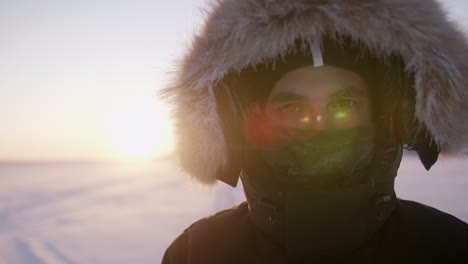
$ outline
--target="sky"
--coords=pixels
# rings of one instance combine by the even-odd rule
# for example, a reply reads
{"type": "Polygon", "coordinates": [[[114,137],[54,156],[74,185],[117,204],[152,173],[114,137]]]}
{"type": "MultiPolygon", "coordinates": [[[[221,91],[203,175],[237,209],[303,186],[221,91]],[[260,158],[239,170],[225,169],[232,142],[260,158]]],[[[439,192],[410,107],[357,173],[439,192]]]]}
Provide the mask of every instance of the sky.
{"type": "MultiPolygon", "coordinates": [[[[171,62],[183,53],[192,35],[198,28],[202,20],[200,9],[205,6],[205,1],[199,0],[164,1],[160,0],[0,0],[0,161],[102,160],[123,159],[140,159],[166,154],[172,152],[174,139],[167,106],[158,98],[157,93],[164,85],[171,70],[171,62]]],[[[468,32],[468,0],[446,0],[442,2],[452,18],[468,32]]]]}

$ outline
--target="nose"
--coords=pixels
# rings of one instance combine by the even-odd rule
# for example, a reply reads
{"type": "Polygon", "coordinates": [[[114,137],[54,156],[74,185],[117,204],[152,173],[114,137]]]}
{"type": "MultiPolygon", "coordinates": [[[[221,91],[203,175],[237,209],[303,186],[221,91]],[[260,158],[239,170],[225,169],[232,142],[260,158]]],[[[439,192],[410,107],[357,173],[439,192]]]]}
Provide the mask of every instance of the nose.
{"type": "Polygon", "coordinates": [[[311,113],[310,112],[300,118],[301,127],[305,128],[306,129],[312,129],[317,131],[329,129],[328,128],[327,121],[326,123],[327,117],[322,113],[324,112],[315,111],[311,113]]]}
{"type": "Polygon", "coordinates": [[[296,121],[290,124],[290,126],[286,125],[285,128],[289,136],[290,137],[296,140],[304,141],[309,140],[313,138],[319,134],[323,130],[328,129],[326,119],[322,114],[318,114],[315,110],[314,112],[305,113],[296,119],[296,121]]]}
{"type": "Polygon", "coordinates": [[[316,121],[319,125],[318,128],[320,129],[324,129],[325,123],[323,120],[323,118],[321,114],[319,114],[318,116],[317,114],[316,121]]]}

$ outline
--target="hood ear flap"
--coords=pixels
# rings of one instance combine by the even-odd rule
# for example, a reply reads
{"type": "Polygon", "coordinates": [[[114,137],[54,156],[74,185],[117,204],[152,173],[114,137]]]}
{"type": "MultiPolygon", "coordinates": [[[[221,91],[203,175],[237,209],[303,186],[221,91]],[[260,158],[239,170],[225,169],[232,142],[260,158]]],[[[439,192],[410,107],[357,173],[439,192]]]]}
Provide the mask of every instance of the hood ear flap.
{"type": "Polygon", "coordinates": [[[432,136],[424,125],[420,123],[416,120],[415,120],[408,126],[403,125],[398,132],[405,149],[416,152],[420,160],[424,166],[427,171],[437,162],[440,149],[438,145],[432,136]],[[403,126],[403,131],[401,130],[403,126]]]}
{"type": "Polygon", "coordinates": [[[412,149],[416,151],[421,161],[425,168],[425,169],[429,171],[431,167],[435,164],[438,159],[438,156],[440,152],[439,148],[436,142],[434,141],[432,136],[428,132],[426,128],[425,128],[420,131],[416,137],[416,141],[412,144],[412,149]]]}
{"type": "Polygon", "coordinates": [[[390,67],[392,76],[397,76],[397,81],[400,88],[400,99],[395,114],[395,121],[394,125],[396,134],[405,149],[415,151],[420,159],[426,170],[429,170],[437,162],[440,149],[425,125],[415,118],[416,92],[414,88],[414,74],[403,72],[404,64],[401,58],[397,58],[395,65],[397,67],[390,67]]]}
{"type": "Polygon", "coordinates": [[[396,132],[402,143],[405,149],[416,152],[425,168],[428,172],[432,166],[437,162],[440,149],[430,133],[425,126],[415,119],[414,114],[414,104],[408,104],[404,99],[398,107],[397,112],[396,132]]]}
{"type": "Polygon", "coordinates": [[[241,167],[233,166],[229,163],[229,167],[223,170],[218,172],[216,176],[217,180],[221,181],[233,187],[236,187],[238,183],[241,171],[240,168],[241,167]]]}
{"type": "Polygon", "coordinates": [[[216,177],[219,180],[233,187],[236,187],[238,183],[241,171],[241,153],[243,144],[241,131],[242,109],[239,104],[235,99],[231,89],[226,83],[221,82],[213,88],[217,103],[217,110],[222,122],[223,131],[228,152],[228,167],[222,169],[217,172],[216,177]]]}

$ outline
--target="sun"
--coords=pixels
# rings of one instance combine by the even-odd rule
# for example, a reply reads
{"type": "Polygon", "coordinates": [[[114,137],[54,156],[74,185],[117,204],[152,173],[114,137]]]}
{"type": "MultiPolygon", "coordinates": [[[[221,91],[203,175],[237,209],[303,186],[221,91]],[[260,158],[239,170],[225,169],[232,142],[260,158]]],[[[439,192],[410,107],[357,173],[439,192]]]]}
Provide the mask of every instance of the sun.
{"type": "Polygon", "coordinates": [[[114,154],[117,158],[134,161],[147,160],[169,151],[172,142],[171,135],[171,125],[168,116],[167,110],[164,106],[152,102],[140,101],[134,101],[121,104],[112,111],[109,136],[114,154]]]}

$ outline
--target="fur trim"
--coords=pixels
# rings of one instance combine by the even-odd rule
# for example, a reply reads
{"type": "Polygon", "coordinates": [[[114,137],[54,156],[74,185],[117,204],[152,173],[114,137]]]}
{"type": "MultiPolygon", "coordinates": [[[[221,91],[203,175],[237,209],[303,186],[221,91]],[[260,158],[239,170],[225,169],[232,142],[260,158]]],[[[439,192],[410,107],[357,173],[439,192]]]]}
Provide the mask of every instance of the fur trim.
{"type": "Polygon", "coordinates": [[[212,87],[230,71],[241,69],[283,56],[294,47],[295,40],[300,39],[307,45],[311,46],[325,35],[336,39],[342,36],[349,36],[354,41],[363,43],[377,56],[384,58],[392,54],[399,54],[406,62],[406,71],[414,73],[416,94],[416,118],[425,125],[443,152],[453,153],[468,145],[468,46],[466,38],[454,24],[447,20],[446,15],[435,0],[239,0],[219,0],[212,2],[202,31],[194,37],[191,47],[177,66],[174,80],[163,92],[173,100],[179,159],[183,168],[198,181],[208,184],[215,183],[217,172],[227,168],[229,157],[212,87]]]}

